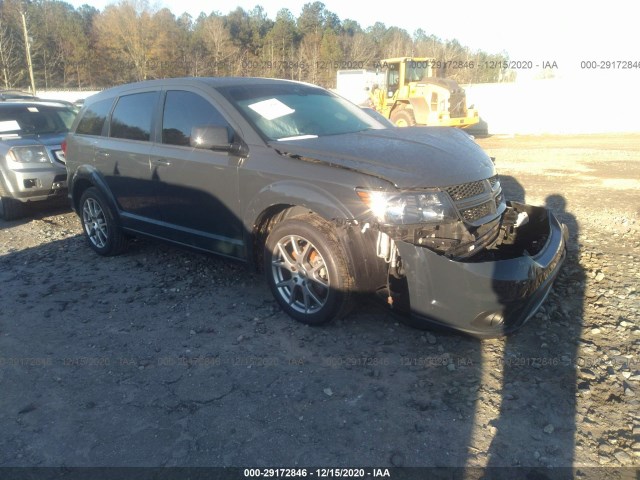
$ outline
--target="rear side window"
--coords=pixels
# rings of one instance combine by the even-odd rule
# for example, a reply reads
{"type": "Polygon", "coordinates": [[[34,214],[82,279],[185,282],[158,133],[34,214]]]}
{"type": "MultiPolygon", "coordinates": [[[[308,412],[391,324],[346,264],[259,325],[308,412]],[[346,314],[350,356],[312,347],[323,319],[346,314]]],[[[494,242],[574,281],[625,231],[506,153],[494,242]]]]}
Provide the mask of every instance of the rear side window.
{"type": "Polygon", "coordinates": [[[146,92],[144,93],[134,94],[120,97],[112,115],[111,122],[110,136],[112,137],[133,140],[150,141],[152,122],[154,109],[160,92],[146,92]]]}
{"type": "Polygon", "coordinates": [[[76,129],[76,134],[93,135],[101,135],[103,127],[112,105],[114,99],[106,99],[93,104],[86,109],[76,129]]]}
{"type": "Polygon", "coordinates": [[[199,95],[188,91],[168,91],[166,95],[163,118],[162,135],[162,143],[183,146],[190,146],[190,139],[192,128],[198,126],[228,126],[228,124],[222,115],[209,102],[199,95]]]}

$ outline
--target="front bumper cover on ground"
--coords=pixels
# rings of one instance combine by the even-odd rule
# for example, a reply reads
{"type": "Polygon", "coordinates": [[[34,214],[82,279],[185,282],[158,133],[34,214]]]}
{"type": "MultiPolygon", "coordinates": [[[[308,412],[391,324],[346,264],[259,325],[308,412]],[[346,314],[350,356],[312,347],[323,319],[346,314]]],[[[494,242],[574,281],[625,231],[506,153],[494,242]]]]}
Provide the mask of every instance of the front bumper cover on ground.
{"type": "Polygon", "coordinates": [[[516,245],[496,247],[490,260],[455,261],[426,248],[399,241],[397,245],[406,275],[410,307],[410,323],[416,326],[438,325],[482,337],[491,337],[504,335],[518,328],[534,315],[547,296],[565,258],[568,233],[565,225],[559,223],[555,216],[545,208],[520,205],[532,219],[527,238],[516,245]],[[534,251],[525,244],[534,238],[544,239],[544,246],[534,255],[529,255],[528,251],[534,251]],[[514,249],[519,250],[520,254],[514,255],[514,249]]]}

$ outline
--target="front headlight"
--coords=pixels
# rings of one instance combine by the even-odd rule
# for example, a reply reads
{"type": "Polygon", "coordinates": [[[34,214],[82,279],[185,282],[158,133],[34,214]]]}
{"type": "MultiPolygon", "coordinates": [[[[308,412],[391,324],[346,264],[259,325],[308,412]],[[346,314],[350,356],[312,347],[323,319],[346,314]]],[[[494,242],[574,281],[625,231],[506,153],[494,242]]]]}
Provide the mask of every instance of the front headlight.
{"type": "Polygon", "coordinates": [[[44,146],[30,146],[28,147],[12,147],[9,152],[9,157],[13,162],[21,164],[30,163],[48,163],[50,162],[48,154],[44,146]]]}
{"type": "Polygon", "coordinates": [[[458,220],[455,208],[451,203],[446,193],[439,191],[405,192],[387,192],[358,189],[357,194],[368,206],[370,210],[380,223],[402,225],[425,223],[444,223],[458,220]]]}

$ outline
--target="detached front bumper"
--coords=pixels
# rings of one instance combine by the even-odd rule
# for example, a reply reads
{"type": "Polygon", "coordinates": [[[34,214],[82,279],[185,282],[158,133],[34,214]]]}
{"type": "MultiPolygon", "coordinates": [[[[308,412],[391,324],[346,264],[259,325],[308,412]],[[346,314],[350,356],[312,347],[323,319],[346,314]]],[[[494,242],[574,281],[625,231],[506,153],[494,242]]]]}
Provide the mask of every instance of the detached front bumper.
{"type": "Polygon", "coordinates": [[[520,239],[513,245],[501,245],[477,259],[458,261],[439,255],[428,249],[404,242],[396,242],[405,272],[410,306],[411,323],[417,326],[434,324],[482,337],[493,337],[507,334],[521,326],[534,315],[547,296],[565,258],[568,233],[565,225],[559,223],[555,216],[546,208],[518,205],[529,214],[530,221],[520,239]],[[538,251],[530,256],[529,251],[538,251]]]}

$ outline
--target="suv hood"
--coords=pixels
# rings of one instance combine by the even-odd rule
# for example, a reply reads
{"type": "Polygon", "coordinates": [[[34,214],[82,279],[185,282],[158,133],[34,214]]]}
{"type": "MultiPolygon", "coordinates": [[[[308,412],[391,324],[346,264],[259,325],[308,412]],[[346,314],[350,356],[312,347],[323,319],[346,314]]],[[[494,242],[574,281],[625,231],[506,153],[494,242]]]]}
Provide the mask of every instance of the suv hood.
{"type": "Polygon", "coordinates": [[[14,137],[12,136],[0,137],[0,142],[10,147],[19,146],[44,145],[45,146],[52,147],[59,146],[66,136],[67,132],[56,134],[32,135],[14,137]]]}
{"type": "Polygon", "coordinates": [[[459,129],[447,127],[409,127],[372,130],[354,133],[287,141],[273,141],[268,144],[282,154],[300,158],[304,160],[318,161],[353,170],[384,179],[392,183],[398,188],[445,187],[485,179],[495,175],[495,168],[489,156],[465,133],[459,129]]]}

